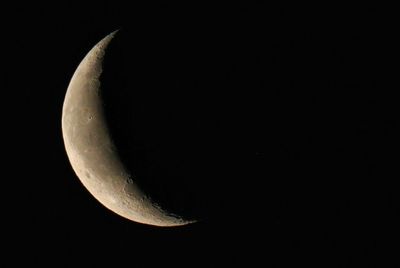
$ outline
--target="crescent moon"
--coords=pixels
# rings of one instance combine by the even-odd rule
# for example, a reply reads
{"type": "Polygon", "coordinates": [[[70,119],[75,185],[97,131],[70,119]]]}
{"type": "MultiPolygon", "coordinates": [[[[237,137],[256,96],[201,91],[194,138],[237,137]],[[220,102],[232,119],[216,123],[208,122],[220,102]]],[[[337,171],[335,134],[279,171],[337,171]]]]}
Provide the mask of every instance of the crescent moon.
{"type": "Polygon", "coordinates": [[[195,222],[185,220],[181,217],[165,211],[141,190],[134,178],[123,164],[110,134],[105,117],[103,103],[101,97],[101,85],[100,76],[102,72],[103,59],[107,48],[117,31],[107,36],[93,47],[78,66],[69,84],[63,104],[62,117],[62,132],[67,155],[74,171],[84,186],[102,205],[121,216],[136,222],[146,224],[158,226],[178,226],[195,222]]]}

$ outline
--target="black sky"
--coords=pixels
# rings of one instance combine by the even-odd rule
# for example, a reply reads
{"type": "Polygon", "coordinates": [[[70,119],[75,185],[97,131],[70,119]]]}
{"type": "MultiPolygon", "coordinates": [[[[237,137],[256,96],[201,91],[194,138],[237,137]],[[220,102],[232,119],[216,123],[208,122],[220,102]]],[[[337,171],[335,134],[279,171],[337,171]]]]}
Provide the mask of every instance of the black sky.
{"type": "Polygon", "coordinates": [[[241,263],[247,267],[289,267],[314,264],[324,267],[375,267],[388,267],[396,262],[400,200],[395,186],[398,173],[395,169],[399,133],[394,86],[390,84],[391,40],[390,24],[385,12],[371,7],[278,7],[261,5],[235,6],[199,6],[155,5],[124,7],[114,4],[31,4],[2,9],[11,16],[2,18],[6,31],[4,55],[8,67],[5,72],[5,84],[11,94],[3,100],[12,118],[8,128],[15,143],[11,159],[18,171],[13,178],[21,191],[22,203],[23,218],[15,221],[22,225],[23,235],[17,249],[33,264],[60,263],[68,268],[83,263],[93,266],[106,264],[129,267],[154,267],[158,264],[209,267],[223,267],[241,263]],[[105,77],[111,118],[115,121],[115,133],[124,143],[126,159],[142,159],[132,164],[135,170],[160,199],[177,209],[191,215],[201,214],[206,220],[197,224],[175,229],[162,229],[133,223],[107,210],[89,195],[73,172],[64,149],[61,130],[61,112],[64,96],[71,76],[86,53],[103,37],[116,29],[122,30],[110,49],[111,57],[107,59],[105,77]],[[128,129],[121,128],[121,119],[130,123],[128,129]],[[178,201],[168,199],[176,193],[178,201]]]}

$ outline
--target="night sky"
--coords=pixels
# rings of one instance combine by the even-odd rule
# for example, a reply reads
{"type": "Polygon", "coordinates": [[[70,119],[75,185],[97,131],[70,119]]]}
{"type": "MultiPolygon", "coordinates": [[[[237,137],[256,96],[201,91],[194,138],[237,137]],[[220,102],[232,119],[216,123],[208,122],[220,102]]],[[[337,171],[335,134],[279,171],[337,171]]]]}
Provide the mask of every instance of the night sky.
{"type": "Polygon", "coordinates": [[[242,267],[293,267],[316,264],[320,267],[390,267],[396,263],[400,200],[397,186],[398,120],[395,116],[395,87],[390,82],[391,43],[390,16],[372,7],[277,7],[260,5],[248,6],[188,6],[170,5],[122,6],[112,2],[103,5],[55,3],[22,5],[2,9],[10,18],[3,17],[6,71],[4,83],[11,95],[3,99],[10,122],[6,121],[14,145],[10,159],[17,191],[6,192],[12,196],[20,195],[15,220],[21,226],[15,232],[22,235],[16,247],[23,260],[35,265],[51,264],[55,267],[97,267],[101,265],[132,267],[178,266],[193,267],[226,267],[238,264],[242,267]],[[104,70],[104,93],[108,116],[124,159],[148,192],[166,206],[189,217],[201,218],[200,223],[178,228],[160,228],[134,223],[106,209],[90,195],[73,172],[64,148],[61,129],[62,104],[72,74],[87,52],[101,39],[116,29],[121,29],[107,53],[104,70]]]}

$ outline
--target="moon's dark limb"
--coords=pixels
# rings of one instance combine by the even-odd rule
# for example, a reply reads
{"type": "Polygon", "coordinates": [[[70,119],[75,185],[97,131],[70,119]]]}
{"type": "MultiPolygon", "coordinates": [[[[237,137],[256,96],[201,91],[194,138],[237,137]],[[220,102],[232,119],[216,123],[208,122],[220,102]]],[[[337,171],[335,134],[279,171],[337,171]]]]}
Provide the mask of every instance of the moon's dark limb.
{"type": "Polygon", "coordinates": [[[133,221],[158,226],[174,226],[187,224],[192,222],[165,211],[148,197],[137,184],[137,179],[125,166],[110,134],[110,130],[105,115],[105,104],[102,98],[101,74],[103,70],[103,58],[107,47],[116,33],[112,33],[99,42],[86,56],[78,67],[72,78],[65,97],[62,118],[62,129],[66,150],[72,166],[78,177],[90,193],[102,204],[114,212],[133,221]]]}
{"type": "MultiPolygon", "coordinates": [[[[211,109],[199,106],[200,98],[193,100],[196,90],[192,85],[186,84],[186,90],[176,88],[175,81],[176,77],[170,76],[168,71],[161,72],[157,66],[159,62],[155,59],[160,52],[142,49],[136,44],[134,51],[129,51],[129,42],[126,31],[118,34],[109,47],[109,52],[105,58],[102,79],[104,101],[107,106],[105,113],[111,134],[125,167],[133,172],[141,189],[169,211],[189,219],[203,217],[210,206],[204,204],[210,196],[206,195],[216,184],[206,184],[211,178],[218,175],[206,171],[209,164],[216,156],[215,152],[218,145],[210,144],[211,136],[217,137],[218,133],[208,133],[211,116],[207,117],[205,109],[211,109]],[[131,66],[126,66],[123,62],[132,62],[131,66]],[[136,50],[141,51],[140,55],[134,55],[136,50]]],[[[171,65],[178,61],[170,61],[171,65]]],[[[221,180],[221,176],[213,180],[221,180]]]]}
{"type": "Polygon", "coordinates": [[[216,217],[226,211],[226,207],[221,208],[222,203],[229,203],[233,194],[231,189],[237,187],[231,182],[240,176],[245,181],[247,177],[239,175],[244,163],[238,156],[238,152],[242,152],[238,140],[241,132],[238,128],[242,119],[236,114],[241,111],[232,100],[237,92],[231,92],[231,87],[225,83],[220,71],[223,65],[228,65],[218,45],[186,44],[185,48],[179,44],[183,37],[174,39],[170,44],[164,44],[162,35],[154,33],[154,37],[148,39],[123,29],[113,40],[104,61],[104,71],[101,78],[103,99],[107,107],[105,113],[111,134],[125,167],[132,171],[141,189],[164,208],[169,211],[189,219],[216,217]]]}

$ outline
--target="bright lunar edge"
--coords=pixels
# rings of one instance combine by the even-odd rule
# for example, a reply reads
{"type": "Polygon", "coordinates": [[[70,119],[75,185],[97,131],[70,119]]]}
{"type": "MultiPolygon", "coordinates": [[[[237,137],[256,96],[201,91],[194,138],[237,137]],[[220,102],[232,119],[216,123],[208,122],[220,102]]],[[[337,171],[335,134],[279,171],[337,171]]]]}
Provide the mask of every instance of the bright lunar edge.
{"type": "MultiPolygon", "coordinates": [[[[140,142],[132,133],[140,124],[131,129],[132,110],[124,109],[127,103],[121,102],[121,97],[128,97],[118,81],[113,85],[107,85],[107,69],[103,62],[109,52],[107,48],[116,33],[116,31],[103,39],[89,52],[80,64],[70,82],[63,107],[62,126],[65,145],[69,158],[75,172],[88,191],[103,205],[119,215],[134,221],[147,224],[161,226],[177,226],[194,222],[192,215],[185,214],[185,204],[193,203],[178,198],[167,189],[174,189],[174,193],[179,192],[184,193],[184,181],[170,181],[166,170],[164,179],[148,173],[154,172],[158,167],[143,171],[139,167],[147,164],[140,142]],[[172,199],[179,204],[173,205],[168,199],[172,199]],[[185,216],[179,216],[175,213],[180,213],[185,216]],[[122,146],[129,150],[121,150],[122,146]],[[115,100],[119,103],[111,103],[115,100]],[[154,187],[160,187],[155,191],[154,187]]],[[[145,88],[131,88],[135,91],[148,90],[145,88]]],[[[191,176],[186,176],[184,180],[189,180],[191,176]]]]}

